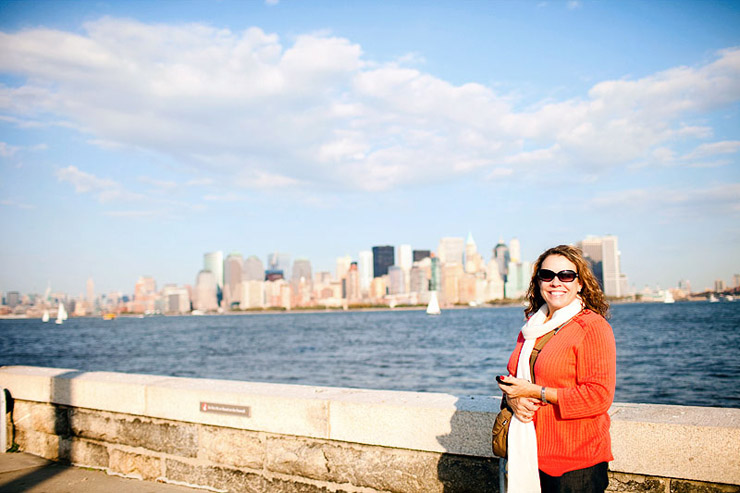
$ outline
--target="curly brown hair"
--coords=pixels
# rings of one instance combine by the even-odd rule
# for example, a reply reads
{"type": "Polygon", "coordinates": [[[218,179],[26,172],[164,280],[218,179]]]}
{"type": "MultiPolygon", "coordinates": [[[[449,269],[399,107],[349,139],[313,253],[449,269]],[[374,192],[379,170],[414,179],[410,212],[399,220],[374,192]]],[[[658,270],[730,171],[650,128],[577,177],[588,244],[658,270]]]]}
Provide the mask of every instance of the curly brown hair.
{"type": "Polygon", "coordinates": [[[537,274],[544,260],[551,255],[559,255],[564,257],[574,264],[579,278],[582,284],[580,295],[586,307],[608,319],[609,315],[609,305],[596,277],[593,273],[581,250],[577,247],[566,245],[560,245],[549,249],[542,253],[534,264],[533,273],[527,293],[528,305],[524,311],[527,318],[539,310],[545,301],[541,294],[537,274]]]}

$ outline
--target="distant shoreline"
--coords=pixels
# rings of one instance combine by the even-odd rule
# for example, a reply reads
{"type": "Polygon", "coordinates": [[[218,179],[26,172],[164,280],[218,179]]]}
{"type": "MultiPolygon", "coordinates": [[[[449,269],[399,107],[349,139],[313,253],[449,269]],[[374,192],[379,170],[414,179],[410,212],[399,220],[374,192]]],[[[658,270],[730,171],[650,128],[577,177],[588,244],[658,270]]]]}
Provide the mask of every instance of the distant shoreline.
{"type": "MultiPolygon", "coordinates": [[[[256,315],[275,314],[304,314],[331,313],[397,311],[423,311],[427,308],[424,304],[416,306],[401,306],[392,308],[388,306],[352,308],[320,308],[292,309],[288,310],[274,309],[235,311],[229,311],[220,313],[214,312],[199,314],[186,313],[176,314],[171,313],[165,314],[134,314],[130,313],[116,314],[116,318],[134,318],[204,316],[256,315]]],[[[476,306],[462,305],[455,305],[443,308],[443,312],[447,310],[461,310],[519,306],[524,308],[524,300],[511,300],[513,301],[493,304],[484,304],[476,306]]],[[[615,299],[609,301],[610,305],[635,304],[662,304],[661,302],[640,300],[615,299]]],[[[41,317],[34,316],[6,314],[8,315],[0,315],[0,320],[36,319],[41,317]]],[[[102,318],[102,315],[86,315],[84,316],[74,316],[69,318],[82,319],[93,319],[102,318]]],[[[708,300],[703,299],[690,299],[678,301],[675,303],[684,303],[703,302],[708,300]]]]}

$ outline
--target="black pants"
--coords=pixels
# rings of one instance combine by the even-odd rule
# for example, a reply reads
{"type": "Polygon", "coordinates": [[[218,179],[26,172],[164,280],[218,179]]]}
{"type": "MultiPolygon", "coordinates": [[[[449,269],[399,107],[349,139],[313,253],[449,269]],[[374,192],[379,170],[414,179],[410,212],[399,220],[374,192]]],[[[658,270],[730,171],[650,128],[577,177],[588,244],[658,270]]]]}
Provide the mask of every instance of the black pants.
{"type": "Polygon", "coordinates": [[[544,493],[603,493],[606,489],[608,485],[608,462],[603,462],[587,468],[568,472],[559,477],[548,475],[541,471],[539,472],[540,476],[541,490],[544,493]]]}

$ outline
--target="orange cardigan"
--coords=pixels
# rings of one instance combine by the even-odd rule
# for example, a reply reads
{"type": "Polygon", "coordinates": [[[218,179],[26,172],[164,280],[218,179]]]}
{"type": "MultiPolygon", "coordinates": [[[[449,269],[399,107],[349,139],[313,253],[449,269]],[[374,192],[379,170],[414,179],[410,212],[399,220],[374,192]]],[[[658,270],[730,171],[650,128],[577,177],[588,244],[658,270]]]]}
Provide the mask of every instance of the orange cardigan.
{"type": "MultiPolygon", "coordinates": [[[[611,327],[603,317],[588,309],[577,315],[557,332],[540,353],[535,363],[535,382],[546,387],[557,388],[558,404],[541,407],[536,413],[534,420],[537,436],[539,469],[550,476],[560,476],[567,472],[592,466],[599,463],[613,460],[609,430],[610,422],[608,412],[614,397],[616,378],[616,345],[611,327]]],[[[518,358],[524,341],[521,332],[507,367],[510,374],[515,375],[518,358]]]]}

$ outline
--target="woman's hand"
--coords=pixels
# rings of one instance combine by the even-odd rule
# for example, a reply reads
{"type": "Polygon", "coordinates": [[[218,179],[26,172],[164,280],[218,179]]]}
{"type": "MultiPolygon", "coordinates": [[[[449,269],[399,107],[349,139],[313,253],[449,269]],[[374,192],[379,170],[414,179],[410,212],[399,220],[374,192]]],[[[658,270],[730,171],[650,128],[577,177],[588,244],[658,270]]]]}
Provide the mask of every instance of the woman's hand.
{"type": "Polygon", "coordinates": [[[504,393],[508,403],[519,420],[526,423],[532,421],[534,415],[542,404],[539,398],[540,386],[531,383],[526,380],[517,378],[511,376],[507,376],[502,379],[504,383],[499,383],[499,387],[504,393]]]}
{"type": "Polygon", "coordinates": [[[516,397],[512,398],[506,397],[507,402],[519,420],[525,423],[531,422],[533,419],[535,414],[541,405],[540,401],[535,399],[524,397],[516,397]]]}

